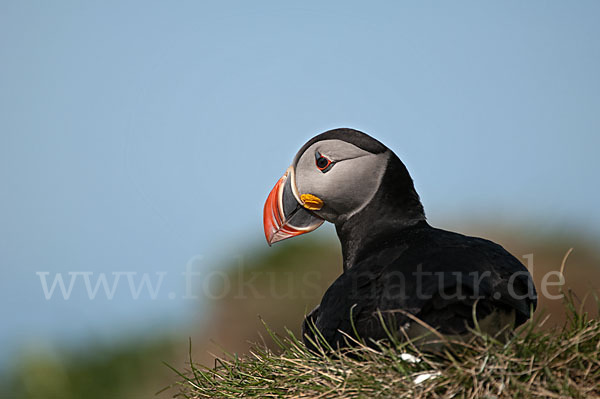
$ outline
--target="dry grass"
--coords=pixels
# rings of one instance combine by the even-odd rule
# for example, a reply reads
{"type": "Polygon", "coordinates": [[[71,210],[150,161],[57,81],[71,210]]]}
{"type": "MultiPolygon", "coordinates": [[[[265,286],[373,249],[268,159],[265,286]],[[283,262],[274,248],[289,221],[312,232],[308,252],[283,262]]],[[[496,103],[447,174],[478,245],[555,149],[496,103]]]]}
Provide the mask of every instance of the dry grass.
{"type": "Polygon", "coordinates": [[[490,337],[479,334],[468,343],[454,343],[442,353],[436,355],[420,353],[410,342],[389,341],[374,343],[368,346],[356,342],[353,349],[343,351],[331,349],[320,343],[320,353],[311,352],[290,332],[284,339],[266,329],[280,350],[272,352],[265,344],[255,345],[250,354],[242,357],[230,353],[216,358],[214,367],[199,366],[191,362],[188,370],[178,373],[180,380],[172,386],[175,398],[242,398],[253,397],[296,398],[449,398],[600,398],[600,321],[582,312],[583,306],[575,306],[576,302],[571,295],[564,305],[569,320],[563,328],[543,329],[544,320],[538,319],[530,321],[506,344],[502,344],[490,337]],[[416,363],[407,353],[417,358],[416,363]]]}

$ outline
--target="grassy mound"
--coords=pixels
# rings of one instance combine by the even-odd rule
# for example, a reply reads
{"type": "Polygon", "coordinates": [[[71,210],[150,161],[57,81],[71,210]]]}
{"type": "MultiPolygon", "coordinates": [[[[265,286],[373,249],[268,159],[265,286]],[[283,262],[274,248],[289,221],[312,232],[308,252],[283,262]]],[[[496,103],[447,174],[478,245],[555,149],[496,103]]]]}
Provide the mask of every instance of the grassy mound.
{"type": "Polygon", "coordinates": [[[269,350],[266,344],[255,345],[250,354],[242,357],[230,353],[217,358],[213,368],[196,365],[190,360],[190,368],[182,372],[175,370],[181,379],[171,387],[176,389],[175,398],[237,398],[258,397],[295,398],[363,398],[528,398],[532,397],[553,398],[600,398],[600,320],[591,318],[571,301],[564,302],[569,321],[563,327],[548,330],[541,328],[545,320],[539,318],[528,322],[507,344],[502,344],[490,337],[478,334],[469,343],[455,343],[439,355],[423,354],[409,342],[387,341],[368,346],[358,343],[355,348],[346,351],[321,349],[320,353],[311,352],[290,332],[283,338],[266,329],[280,350],[276,351],[269,350]]]}

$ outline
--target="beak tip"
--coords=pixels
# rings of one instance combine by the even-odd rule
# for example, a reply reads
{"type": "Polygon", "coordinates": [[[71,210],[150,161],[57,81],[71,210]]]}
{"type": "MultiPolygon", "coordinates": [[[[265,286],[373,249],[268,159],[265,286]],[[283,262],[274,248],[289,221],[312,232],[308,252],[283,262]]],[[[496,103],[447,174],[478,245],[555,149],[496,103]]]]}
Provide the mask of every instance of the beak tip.
{"type": "Polygon", "coordinates": [[[273,246],[272,245],[272,242],[271,241],[267,236],[266,240],[269,247],[273,246]]]}

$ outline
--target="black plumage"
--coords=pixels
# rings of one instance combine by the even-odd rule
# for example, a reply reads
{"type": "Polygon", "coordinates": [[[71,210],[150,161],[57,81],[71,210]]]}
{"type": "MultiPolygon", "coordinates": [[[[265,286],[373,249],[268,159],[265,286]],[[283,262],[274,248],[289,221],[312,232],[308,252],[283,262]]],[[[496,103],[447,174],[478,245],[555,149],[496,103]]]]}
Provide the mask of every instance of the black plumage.
{"type": "Polygon", "coordinates": [[[535,291],[528,272],[522,264],[499,245],[487,240],[467,236],[434,228],[423,220],[413,225],[374,234],[375,242],[358,253],[354,263],[346,265],[344,273],[328,288],[318,308],[309,315],[304,323],[303,332],[314,340],[313,334],[307,323],[312,322],[331,346],[344,346],[345,342],[342,331],[354,335],[350,317],[352,313],[354,327],[361,338],[378,340],[387,337],[377,311],[381,311],[385,322],[397,327],[415,323],[404,312],[410,313],[444,334],[457,335],[468,334],[468,329],[473,327],[472,311],[476,301],[477,319],[483,319],[496,310],[507,312],[515,310],[515,325],[520,325],[530,317],[530,310],[536,306],[535,291]]]}

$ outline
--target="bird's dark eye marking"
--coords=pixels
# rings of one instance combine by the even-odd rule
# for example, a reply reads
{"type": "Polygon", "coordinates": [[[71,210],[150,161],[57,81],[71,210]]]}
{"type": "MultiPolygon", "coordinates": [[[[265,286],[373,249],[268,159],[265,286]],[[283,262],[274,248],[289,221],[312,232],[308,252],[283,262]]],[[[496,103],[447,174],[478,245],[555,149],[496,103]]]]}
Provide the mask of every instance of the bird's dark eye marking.
{"type": "Polygon", "coordinates": [[[315,153],[316,165],[319,170],[324,173],[331,169],[334,163],[329,159],[326,157],[322,155],[317,151],[315,153]]]}
{"type": "Polygon", "coordinates": [[[330,162],[327,158],[323,157],[319,157],[316,161],[317,166],[319,169],[323,169],[327,167],[330,162]]]}

